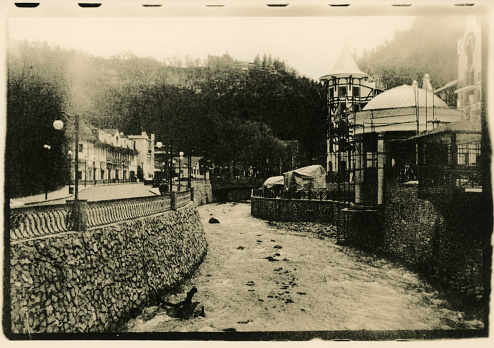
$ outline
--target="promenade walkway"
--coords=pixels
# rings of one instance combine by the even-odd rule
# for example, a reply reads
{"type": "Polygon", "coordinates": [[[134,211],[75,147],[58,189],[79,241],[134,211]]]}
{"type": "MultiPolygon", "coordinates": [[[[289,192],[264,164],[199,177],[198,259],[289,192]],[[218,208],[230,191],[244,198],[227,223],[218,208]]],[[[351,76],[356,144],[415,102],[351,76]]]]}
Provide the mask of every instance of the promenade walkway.
{"type": "MultiPolygon", "coordinates": [[[[85,188],[83,184],[79,186],[79,199],[91,201],[105,200],[136,197],[153,196],[160,193],[159,192],[158,188],[152,188],[152,186],[141,183],[119,183],[115,184],[107,184],[87,185],[85,188]]],[[[65,186],[60,189],[55,191],[49,192],[46,200],[45,197],[45,193],[41,194],[13,199],[10,200],[10,206],[13,207],[25,205],[43,204],[60,204],[74,198],[74,194],[69,194],[69,186],[65,186]]]]}

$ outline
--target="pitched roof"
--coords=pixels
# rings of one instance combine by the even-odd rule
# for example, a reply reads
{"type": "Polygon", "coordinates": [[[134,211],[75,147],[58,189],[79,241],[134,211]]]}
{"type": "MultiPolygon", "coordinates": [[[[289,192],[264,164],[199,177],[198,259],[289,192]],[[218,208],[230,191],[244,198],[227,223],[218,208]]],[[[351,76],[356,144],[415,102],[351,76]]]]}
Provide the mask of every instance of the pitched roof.
{"type": "Polygon", "coordinates": [[[413,137],[408,140],[420,139],[434,135],[441,134],[451,133],[455,133],[460,134],[460,133],[469,134],[481,134],[481,123],[477,120],[462,120],[464,121],[453,122],[448,124],[442,125],[432,130],[419,135],[413,137]]]}
{"type": "Polygon", "coordinates": [[[352,76],[357,78],[362,77],[369,76],[360,70],[346,42],[345,42],[341,50],[339,55],[332,68],[328,74],[319,78],[322,80],[328,79],[332,77],[347,77],[352,76]]]}

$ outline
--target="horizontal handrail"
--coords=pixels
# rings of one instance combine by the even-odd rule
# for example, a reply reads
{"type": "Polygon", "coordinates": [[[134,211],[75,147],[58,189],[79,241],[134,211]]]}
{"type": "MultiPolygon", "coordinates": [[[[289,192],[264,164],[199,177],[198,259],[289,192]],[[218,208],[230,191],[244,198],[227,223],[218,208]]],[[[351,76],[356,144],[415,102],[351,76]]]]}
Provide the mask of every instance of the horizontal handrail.
{"type": "Polygon", "coordinates": [[[84,229],[97,227],[123,221],[136,219],[184,207],[191,202],[191,190],[169,193],[158,196],[130,198],[88,202],[82,206],[82,211],[77,214],[72,201],[64,204],[10,208],[10,241],[14,242],[56,234],[74,231],[76,226],[81,225],[80,220],[77,224],[74,219],[82,219],[87,220],[83,223],[84,229]]]}

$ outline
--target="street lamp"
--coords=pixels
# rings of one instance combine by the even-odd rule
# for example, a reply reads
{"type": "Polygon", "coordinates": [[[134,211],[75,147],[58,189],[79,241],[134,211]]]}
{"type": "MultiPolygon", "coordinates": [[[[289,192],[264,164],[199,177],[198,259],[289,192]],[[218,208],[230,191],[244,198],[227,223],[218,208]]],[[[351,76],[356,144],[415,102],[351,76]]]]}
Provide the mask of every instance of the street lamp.
{"type": "Polygon", "coordinates": [[[70,168],[72,164],[72,152],[70,149],[67,153],[69,157],[69,178],[68,182],[69,186],[69,194],[72,194],[71,181],[71,170],[70,168]]]}
{"type": "Polygon", "coordinates": [[[44,144],[44,147],[47,151],[46,155],[45,168],[45,200],[47,200],[48,192],[47,183],[48,185],[48,158],[49,152],[48,152],[51,148],[51,146],[47,144],[44,144]]]}
{"type": "MultiPolygon", "coordinates": [[[[77,201],[78,199],[78,166],[79,158],[78,154],[79,132],[79,115],[70,115],[69,113],[62,111],[62,113],[69,122],[73,122],[75,129],[75,140],[74,144],[75,158],[74,162],[75,162],[74,166],[75,175],[74,200],[77,201]]],[[[58,119],[53,122],[53,127],[57,130],[63,129],[64,125],[63,121],[58,119]]]]}
{"type": "Polygon", "coordinates": [[[188,157],[188,184],[189,190],[191,187],[191,176],[192,172],[191,174],[192,169],[191,164],[191,152],[189,152],[188,157]]]}
{"type": "Polygon", "coordinates": [[[179,154],[179,165],[178,182],[178,191],[180,191],[181,181],[181,170],[182,172],[181,162],[183,158],[184,154],[184,152],[180,151],[179,154]]]}
{"type": "Polygon", "coordinates": [[[125,183],[125,160],[122,160],[122,182],[125,183]]]}
{"type": "Polygon", "coordinates": [[[96,170],[95,157],[93,157],[93,185],[96,185],[96,170]]]}
{"type": "Polygon", "coordinates": [[[171,170],[170,168],[171,175],[170,188],[170,192],[172,191],[173,187],[172,188],[172,183],[174,175],[174,168],[176,161],[173,159],[171,162],[171,170]]]}
{"type": "MultiPolygon", "coordinates": [[[[162,166],[161,171],[161,175],[160,182],[163,181],[164,175],[163,176],[164,170],[164,163],[162,163],[161,166],[162,166]]],[[[157,142],[156,145],[157,148],[160,149],[163,147],[163,143],[161,142],[157,142]]]]}

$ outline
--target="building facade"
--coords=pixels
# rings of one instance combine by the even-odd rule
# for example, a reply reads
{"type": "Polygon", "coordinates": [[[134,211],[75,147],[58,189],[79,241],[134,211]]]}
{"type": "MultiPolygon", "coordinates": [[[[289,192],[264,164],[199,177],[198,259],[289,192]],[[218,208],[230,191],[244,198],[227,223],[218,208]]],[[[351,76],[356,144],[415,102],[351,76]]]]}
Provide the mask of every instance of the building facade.
{"type": "Polygon", "coordinates": [[[328,112],[327,155],[326,168],[330,181],[335,181],[340,182],[348,180],[348,175],[353,169],[350,155],[353,145],[353,124],[354,120],[352,117],[356,112],[361,110],[372,98],[381,92],[376,86],[376,84],[369,75],[360,70],[346,43],[345,42],[340,53],[329,74],[322,76],[320,79],[327,88],[327,100],[328,112]]]}
{"type": "Polygon", "coordinates": [[[139,168],[154,168],[154,163],[150,161],[151,156],[146,152],[142,153],[137,147],[141,147],[145,137],[147,138],[146,142],[149,143],[154,140],[154,134],[149,137],[144,134],[140,136],[128,136],[116,129],[100,129],[81,121],[79,127],[79,142],[76,150],[73,146],[74,132],[73,126],[68,132],[71,155],[71,162],[75,161],[75,151],[78,151],[78,173],[74,173],[74,166],[71,164],[71,182],[75,181],[77,175],[78,180],[85,185],[92,184],[104,184],[122,182],[133,182],[137,181],[138,177],[139,168]],[[131,138],[138,137],[138,142],[131,138]]]}
{"type": "Polygon", "coordinates": [[[141,181],[154,178],[155,168],[155,135],[153,134],[148,135],[144,130],[140,135],[129,135],[128,138],[135,143],[135,148],[138,152],[137,159],[136,157],[137,164],[143,172],[139,174],[138,179],[141,181]]]}

